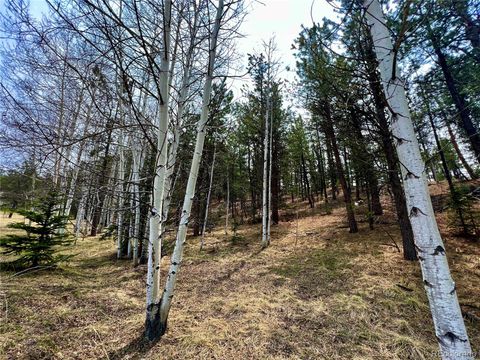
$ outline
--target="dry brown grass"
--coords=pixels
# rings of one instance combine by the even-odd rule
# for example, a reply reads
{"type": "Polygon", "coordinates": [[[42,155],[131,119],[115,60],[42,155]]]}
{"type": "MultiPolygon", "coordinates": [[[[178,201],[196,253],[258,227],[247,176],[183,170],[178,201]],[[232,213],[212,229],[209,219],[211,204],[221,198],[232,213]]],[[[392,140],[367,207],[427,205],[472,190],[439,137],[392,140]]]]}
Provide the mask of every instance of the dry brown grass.
{"type": "MultiPolygon", "coordinates": [[[[374,231],[369,231],[366,223],[361,223],[359,234],[349,234],[344,225],[344,212],[338,205],[330,216],[317,211],[308,216],[309,210],[304,209],[299,221],[297,238],[295,220],[273,227],[272,246],[260,252],[260,225],[241,227],[236,238],[217,230],[208,235],[205,251],[198,252],[198,238],[189,238],[177,291],[170,316],[168,333],[156,344],[149,346],[141,341],[144,316],[144,294],[145,266],[133,268],[127,260],[116,261],[114,243],[91,238],[80,241],[72,251],[79,254],[69,263],[56,270],[10,278],[11,274],[2,275],[2,287],[7,294],[8,316],[1,323],[0,357],[11,359],[88,359],[93,358],[124,359],[436,359],[437,346],[417,263],[406,263],[393,246],[389,234],[400,244],[399,232],[389,210],[374,231]]],[[[474,350],[480,351],[479,295],[480,283],[480,250],[478,245],[450,235],[442,228],[454,277],[457,282],[459,298],[467,315],[467,325],[474,350]]],[[[164,257],[162,267],[164,275],[168,261],[164,257]]]]}

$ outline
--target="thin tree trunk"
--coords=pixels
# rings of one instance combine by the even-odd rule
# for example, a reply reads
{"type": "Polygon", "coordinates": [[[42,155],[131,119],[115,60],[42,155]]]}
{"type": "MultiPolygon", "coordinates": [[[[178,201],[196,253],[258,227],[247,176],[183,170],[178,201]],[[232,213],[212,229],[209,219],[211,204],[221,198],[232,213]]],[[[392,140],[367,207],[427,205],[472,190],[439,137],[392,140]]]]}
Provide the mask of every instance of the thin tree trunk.
{"type": "Polygon", "coordinates": [[[335,164],[332,153],[332,146],[330,138],[326,138],[327,159],[329,175],[330,175],[330,183],[332,195],[332,200],[336,200],[337,194],[337,179],[336,175],[335,164]]]}
{"type": "Polygon", "coordinates": [[[215,164],[216,152],[216,145],[215,143],[213,157],[211,166],[210,175],[209,187],[206,201],[205,214],[203,225],[201,240],[200,246],[200,250],[202,250],[204,245],[204,239],[206,231],[208,218],[209,206],[211,195],[213,180],[214,168],[215,164]]]}
{"type": "Polygon", "coordinates": [[[450,139],[451,142],[460,161],[472,180],[477,179],[479,178],[472,168],[468,163],[463,155],[462,151],[460,149],[454,133],[449,123],[447,123],[447,127],[450,139]]]}
{"type": "Polygon", "coordinates": [[[226,201],[226,211],[225,230],[225,235],[228,235],[228,231],[229,213],[230,193],[229,178],[229,174],[227,169],[227,175],[226,184],[227,188],[226,201]]]}
{"type": "Polygon", "coordinates": [[[268,207],[269,199],[269,195],[268,191],[270,187],[269,184],[268,170],[269,150],[269,146],[270,118],[269,120],[270,114],[269,110],[270,98],[269,94],[267,94],[267,101],[265,121],[264,146],[263,169],[262,204],[262,238],[261,245],[263,249],[269,245],[268,227],[269,217],[269,211],[268,207]]]}
{"type": "Polygon", "coordinates": [[[358,228],[354,212],[351,196],[351,190],[348,186],[346,180],[342,164],[334,130],[329,106],[328,102],[324,104],[324,109],[326,113],[325,126],[325,134],[330,141],[332,149],[333,154],[335,159],[337,172],[337,176],[341,185],[347,214],[347,218],[350,231],[350,233],[354,233],[358,232],[358,228]]]}
{"type": "Polygon", "coordinates": [[[138,144],[135,142],[132,148],[132,192],[134,215],[133,247],[133,252],[132,257],[134,266],[138,265],[139,257],[140,229],[141,224],[140,222],[141,218],[140,197],[140,180],[139,171],[141,167],[141,162],[142,160],[141,151],[138,144]]]}
{"type": "Polygon", "coordinates": [[[184,200],[182,212],[174,249],[169,270],[160,304],[160,319],[159,334],[160,336],[165,333],[167,326],[167,321],[172,299],[173,299],[175,286],[182,261],[183,254],[183,250],[186,239],[187,228],[191,212],[192,200],[195,195],[195,190],[199,167],[204,145],[206,130],[206,126],[209,114],[209,106],[212,89],[213,73],[216,55],[218,34],[220,30],[220,26],[223,13],[223,0],[219,0],[218,4],[213,33],[210,43],[208,65],[202,100],[202,111],[198,125],[196,143],[186,190],[184,200]]]}
{"type": "Polygon", "coordinates": [[[124,200],[124,193],[125,171],[124,157],[123,142],[123,130],[120,130],[119,142],[118,146],[119,146],[118,179],[117,191],[117,195],[118,199],[117,209],[118,213],[117,218],[117,259],[120,259],[122,255],[123,237],[124,233],[123,228],[124,200]]]}
{"type": "Polygon", "coordinates": [[[272,209],[272,162],[273,140],[273,113],[271,110],[272,105],[269,101],[269,105],[266,110],[271,112],[270,121],[269,147],[269,169],[268,180],[269,178],[268,187],[268,219],[267,234],[268,238],[267,243],[270,244],[271,236],[272,209]]]}
{"type": "Polygon", "coordinates": [[[448,184],[451,197],[453,203],[462,227],[465,235],[469,233],[465,223],[463,211],[462,211],[461,207],[457,206],[460,200],[459,195],[456,190],[454,185],[452,179],[445,156],[444,152],[439,139],[433,117],[428,100],[423,95],[423,100],[426,106],[427,114],[434,136],[435,141],[441,161],[444,174],[448,184]]]}

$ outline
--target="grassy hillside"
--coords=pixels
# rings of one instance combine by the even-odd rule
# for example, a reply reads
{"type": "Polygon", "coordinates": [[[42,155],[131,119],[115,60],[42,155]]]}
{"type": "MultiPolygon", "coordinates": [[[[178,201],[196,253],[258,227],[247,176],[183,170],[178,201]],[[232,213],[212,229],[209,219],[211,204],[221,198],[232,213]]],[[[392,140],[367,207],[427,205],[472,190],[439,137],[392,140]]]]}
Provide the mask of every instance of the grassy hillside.
{"type": "MultiPolygon", "coordinates": [[[[302,208],[298,222],[290,215],[291,220],[273,228],[272,245],[260,252],[260,225],[240,227],[237,238],[218,229],[208,235],[206,250],[199,252],[199,238],[190,237],[169,321],[169,330],[160,342],[150,347],[142,341],[144,314],[146,266],[133,267],[128,260],[115,260],[115,247],[111,240],[100,241],[96,238],[81,240],[69,251],[78,255],[58,269],[14,276],[10,273],[2,273],[1,291],[3,306],[0,340],[0,357],[8,359],[268,359],[437,359],[437,346],[418,264],[405,262],[393,243],[402,244],[399,233],[390,208],[371,232],[366,222],[361,222],[359,234],[349,234],[345,227],[344,211],[339,205],[328,216],[319,209],[312,211],[302,208]]],[[[451,235],[446,225],[446,215],[441,213],[438,217],[447,248],[451,268],[474,350],[480,352],[480,245],[451,235]]],[[[1,218],[0,234],[4,233],[7,219],[1,218]]],[[[168,259],[164,257],[162,270],[165,275],[168,259]]]]}

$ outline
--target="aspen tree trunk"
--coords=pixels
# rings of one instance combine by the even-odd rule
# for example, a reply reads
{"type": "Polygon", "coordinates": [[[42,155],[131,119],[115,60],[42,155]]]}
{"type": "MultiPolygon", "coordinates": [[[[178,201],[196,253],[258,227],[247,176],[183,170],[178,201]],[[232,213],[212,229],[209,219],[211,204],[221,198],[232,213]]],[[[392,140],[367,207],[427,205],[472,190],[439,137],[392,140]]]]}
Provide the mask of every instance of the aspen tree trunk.
{"type": "Polygon", "coordinates": [[[96,236],[99,230],[98,229],[102,214],[106,193],[105,188],[108,183],[109,178],[104,174],[108,171],[109,163],[108,158],[109,158],[111,142],[112,132],[112,123],[109,119],[106,126],[107,136],[107,143],[105,149],[104,155],[97,185],[98,197],[98,201],[94,205],[93,211],[91,219],[91,225],[90,236],[96,236]]]}
{"type": "Polygon", "coordinates": [[[124,161],[123,138],[123,130],[120,130],[119,141],[119,154],[118,171],[118,175],[117,182],[118,180],[117,191],[117,200],[118,198],[117,207],[117,259],[120,259],[122,254],[123,236],[123,216],[124,200],[123,187],[125,179],[125,166],[124,161]]]}
{"type": "Polygon", "coordinates": [[[85,215],[85,210],[88,193],[87,186],[83,185],[81,189],[81,196],[78,207],[75,223],[75,235],[76,239],[78,239],[81,231],[82,230],[83,222],[85,215]]]}
{"type": "MultiPolygon", "coordinates": [[[[174,179],[174,173],[178,151],[180,143],[180,131],[182,126],[184,113],[192,77],[192,65],[194,58],[194,53],[197,42],[197,37],[199,17],[200,11],[197,11],[197,4],[193,2],[194,16],[189,42],[189,46],[186,53],[182,77],[181,86],[179,93],[176,120],[176,125],[173,130],[173,140],[170,149],[167,162],[167,173],[165,182],[165,186],[163,202],[163,224],[162,229],[164,233],[166,231],[165,224],[167,220],[170,206],[173,189],[174,179]]],[[[173,77],[171,75],[170,82],[173,77]]]]}
{"type": "Polygon", "coordinates": [[[270,128],[269,124],[270,118],[269,106],[270,100],[268,92],[267,94],[267,101],[265,121],[264,147],[263,170],[263,186],[262,209],[262,239],[261,244],[262,248],[266,248],[269,244],[268,229],[268,202],[269,196],[268,191],[269,187],[268,182],[269,178],[268,177],[269,173],[268,172],[269,148],[269,134],[270,128]]]}
{"type": "Polygon", "coordinates": [[[163,4],[163,12],[164,36],[162,56],[160,66],[160,98],[157,143],[157,155],[155,165],[155,172],[152,201],[153,205],[150,211],[149,226],[148,256],[147,275],[147,290],[145,336],[150,341],[157,340],[163,333],[162,327],[160,321],[160,273],[161,245],[162,205],[165,181],[168,149],[167,137],[168,117],[169,91],[169,72],[170,54],[171,20],[172,0],[165,0],[163,4]]]}
{"type": "Polygon", "coordinates": [[[140,180],[139,172],[141,159],[141,151],[136,143],[133,144],[132,165],[132,178],[133,206],[135,214],[134,220],[133,243],[133,252],[132,257],[134,266],[138,265],[138,257],[140,229],[140,218],[141,214],[140,203],[139,184],[140,180]]]}
{"type": "MultiPolygon", "coordinates": [[[[74,167],[68,188],[67,195],[63,211],[63,215],[69,217],[74,195],[76,188],[78,176],[80,169],[80,165],[82,157],[83,149],[85,145],[85,141],[82,141],[78,150],[76,160],[73,165],[74,167]]],[[[74,114],[72,122],[67,130],[65,131],[64,136],[71,139],[74,135],[78,119],[80,115],[82,104],[83,104],[85,88],[82,88],[78,101],[77,109],[74,114]]],[[[83,136],[85,136],[87,131],[91,112],[93,105],[94,97],[87,107],[87,113],[84,127],[83,136]]],[[[69,146],[65,155],[65,173],[66,175],[68,166],[71,161],[71,155],[73,146],[69,146]]]]}
{"type": "Polygon", "coordinates": [[[215,164],[216,152],[216,144],[214,147],[213,159],[212,160],[210,175],[209,189],[208,190],[206,202],[205,215],[203,224],[201,240],[200,249],[201,250],[203,249],[204,241],[208,218],[209,206],[211,195],[213,180],[214,168],[215,164]]]}
{"type": "Polygon", "coordinates": [[[220,30],[221,19],[223,14],[224,0],[219,0],[218,4],[213,32],[210,41],[208,65],[202,100],[202,110],[197,129],[197,134],[195,148],[185,194],[179,227],[177,233],[175,247],[171,258],[171,262],[164,290],[160,304],[160,321],[158,329],[160,336],[165,333],[167,326],[167,321],[172,299],[174,295],[175,285],[182,261],[184,244],[186,240],[186,235],[191,212],[192,202],[195,195],[195,190],[201,158],[203,150],[206,132],[206,125],[209,114],[209,105],[212,89],[213,73],[216,55],[218,34],[220,30]]]}
{"type": "Polygon", "coordinates": [[[439,232],[427,186],[427,182],[425,174],[425,164],[422,160],[410,115],[404,85],[397,68],[395,68],[393,46],[380,3],[376,0],[364,0],[366,18],[371,32],[385,94],[392,113],[392,132],[397,140],[397,152],[402,168],[407,205],[410,210],[411,222],[423,276],[425,288],[429,301],[437,339],[443,359],[473,359],[473,356],[457,297],[456,286],[451,277],[443,243],[439,232]]]}
{"type": "Polygon", "coordinates": [[[392,190],[397,216],[402,237],[403,253],[404,259],[410,261],[417,260],[417,256],[414,242],[414,238],[409,217],[404,193],[398,171],[398,160],[393,143],[385,111],[386,103],[382,87],[377,70],[377,63],[376,56],[373,49],[373,43],[370,32],[366,32],[366,36],[368,40],[364,55],[367,68],[367,75],[369,84],[373,97],[375,108],[375,112],[380,132],[382,144],[386,159],[388,171],[388,177],[392,190]]]}

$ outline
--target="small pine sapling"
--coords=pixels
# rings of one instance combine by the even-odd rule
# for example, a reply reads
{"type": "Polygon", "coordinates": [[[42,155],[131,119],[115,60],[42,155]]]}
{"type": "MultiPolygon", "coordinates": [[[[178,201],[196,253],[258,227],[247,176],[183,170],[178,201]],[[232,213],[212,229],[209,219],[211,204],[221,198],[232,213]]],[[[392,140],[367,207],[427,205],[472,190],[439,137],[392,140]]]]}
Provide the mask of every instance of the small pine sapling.
{"type": "Polygon", "coordinates": [[[19,256],[16,260],[5,265],[14,269],[42,266],[50,266],[62,261],[68,260],[72,255],[60,255],[56,254],[61,247],[71,244],[73,239],[66,230],[68,216],[58,215],[60,207],[57,194],[54,192],[49,192],[44,198],[40,200],[34,210],[26,210],[17,212],[29,220],[28,223],[20,222],[9,224],[8,227],[12,229],[24,230],[27,233],[22,235],[14,234],[8,234],[0,239],[0,247],[3,248],[2,254],[13,254],[19,256]]]}

